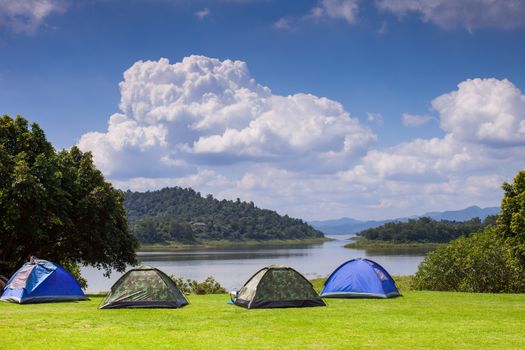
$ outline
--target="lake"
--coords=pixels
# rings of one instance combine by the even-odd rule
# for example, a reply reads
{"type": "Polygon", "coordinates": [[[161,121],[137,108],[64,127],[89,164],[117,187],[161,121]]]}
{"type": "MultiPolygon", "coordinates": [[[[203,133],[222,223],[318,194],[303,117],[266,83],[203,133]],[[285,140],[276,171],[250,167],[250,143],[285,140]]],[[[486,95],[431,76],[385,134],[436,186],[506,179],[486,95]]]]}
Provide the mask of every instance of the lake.
{"type": "MultiPolygon", "coordinates": [[[[157,267],[169,275],[202,281],[211,275],[228,290],[241,288],[248,278],[261,268],[270,264],[278,264],[290,266],[303,274],[310,279],[329,275],[336,268],[348,259],[363,257],[376,261],[384,267],[393,275],[406,275],[415,273],[427,250],[415,250],[411,249],[397,250],[380,250],[368,251],[360,249],[349,249],[342,247],[348,242],[348,236],[341,236],[327,235],[334,240],[323,243],[287,246],[270,246],[194,249],[154,252],[137,252],[139,263],[157,267]]],[[[112,285],[122,274],[113,272],[110,278],[104,278],[102,271],[89,267],[82,267],[82,274],[88,281],[87,293],[96,293],[109,290],[112,285]]]]}

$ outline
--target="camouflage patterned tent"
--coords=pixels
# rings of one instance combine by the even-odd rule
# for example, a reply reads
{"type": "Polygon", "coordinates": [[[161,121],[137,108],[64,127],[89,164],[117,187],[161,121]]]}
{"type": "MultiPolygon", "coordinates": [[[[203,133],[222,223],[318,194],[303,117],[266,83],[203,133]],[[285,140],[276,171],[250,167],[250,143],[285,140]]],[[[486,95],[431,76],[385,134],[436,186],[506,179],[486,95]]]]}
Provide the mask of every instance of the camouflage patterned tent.
{"type": "Polygon", "coordinates": [[[188,302],[172,279],[160,270],[149,266],[140,266],[129,271],[125,274],[112,286],[111,291],[107,296],[100,307],[101,309],[110,308],[179,308],[188,304],[188,302]]]}
{"type": "Polygon", "coordinates": [[[262,269],[252,276],[245,284],[233,300],[234,304],[248,308],[275,308],[324,306],[326,305],[313,288],[312,284],[302,275],[291,267],[271,265],[262,269]]]}

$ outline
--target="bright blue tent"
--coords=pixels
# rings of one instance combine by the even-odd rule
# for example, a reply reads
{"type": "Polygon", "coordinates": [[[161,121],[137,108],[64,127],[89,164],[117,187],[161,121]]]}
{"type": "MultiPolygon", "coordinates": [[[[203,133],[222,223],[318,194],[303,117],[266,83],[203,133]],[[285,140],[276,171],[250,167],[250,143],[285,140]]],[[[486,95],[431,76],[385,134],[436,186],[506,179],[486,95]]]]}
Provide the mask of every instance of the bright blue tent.
{"type": "Polygon", "coordinates": [[[395,297],[400,295],[394,281],[388,272],[380,265],[373,261],[366,259],[352,259],[339,266],[330,276],[325,283],[320,296],[324,298],[330,297],[351,298],[386,298],[395,297]]]}
{"type": "Polygon", "coordinates": [[[59,266],[49,261],[32,258],[31,261],[23,265],[11,278],[8,282],[0,299],[2,301],[20,303],[30,303],[58,301],[86,300],[87,298],[75,278],[68,272],[59,266]]]}

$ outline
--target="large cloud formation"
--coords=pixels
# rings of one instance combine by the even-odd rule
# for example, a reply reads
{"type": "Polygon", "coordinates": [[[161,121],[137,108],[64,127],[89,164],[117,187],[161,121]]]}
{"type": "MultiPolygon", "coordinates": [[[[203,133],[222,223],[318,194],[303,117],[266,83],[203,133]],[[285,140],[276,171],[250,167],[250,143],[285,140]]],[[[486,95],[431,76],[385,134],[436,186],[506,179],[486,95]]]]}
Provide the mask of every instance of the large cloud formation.
{"type": "Polygon", "coordinates": [[[458,90],[441,96],[435,99],[432,104],[433,108],[441,114],[441,127],[447,132],[453,134],[456,138],[467,141],[487,143],[494,146],[513,145],[525,145],[525,97],[517,87],[507,80],[487,79],[475,79],[465,81],[458,85],[458,90]]]}
{"type": "Polygon", "coordinates": [[[446,133],[443,138],[418,139],[400,144],[383,150],[370,150],[360,163],[349,170],[338,173],[341,180],[352,184],[360,183],[381,198],[381,207],[406,205],[412,207],[423,204],[431,207],[439,203],[449,203],[454,206],[468,205],[478,203],[497,204],[500,195],[499,188],[502,181],[511,179],[515,172],[523,168],[523,155],[525,151],[525,97],[517,87],[507,80],[487,79],[472,79],[460,83],[457,90],[437,97],[432,102],[433,108],[439,113],[441,127],[446,133]]]}
{"type": "Polygon", "coordinates": [[[502,181],[509,181],[522,166],[525,149],[525,96],[511,81],[496,79],[474,79],[461,82],[455,90],[436,97],[430,105],[438,116],[443,137],[419,138],[381,149],[375,147],[376,135],[356,119],[336,101],[303,93],[286,96],[277,95],[255,81],[244,62],[227,60],[223,61],[201,56],[190,56],[173,65],[166,60],[138,62],[125,72],[121,87],[120,112],[110,117],[107,131],[87,133],[80,138],[79,147],[93,151],[95,162],[118,187],[142,190],[171,186],[190,186],[204,193],[212,193],[221,198],[252,200],[258,205],[307,219],[349,216],[365,218],[393,217],[433,210],[456,209],[475,204],[484,206],[497,205],[501,196],[500,186],[502,181]]]}
{"type": "Polygon", "coordinates": [[[116,178],[128,177],[139,168],[154,166],[157,176],[179,174],[194,170],[200,164],[235,164],[241,162],[265,162],[278,163],[285,168],[308,170],[314,163],[316,171],[340,169],[341,165],[365,151],[376,139],[375,134],[347,112],[338,102],[309,94],[299,94],[284,96],[272,94],[270,89],[257,83],[251,76],[245,63],[240,61],[221,60],[200,56],[190,56],[175,64],[170,64],[168,60],[138,62],[125,72],[123,81],[120,85],[122,95],[120,105],[121,112],[111,116],[107,133],[94,132],[83,135],[79,143],[80,148],[93,150],[96,162],[106,174],[116,178]]]}

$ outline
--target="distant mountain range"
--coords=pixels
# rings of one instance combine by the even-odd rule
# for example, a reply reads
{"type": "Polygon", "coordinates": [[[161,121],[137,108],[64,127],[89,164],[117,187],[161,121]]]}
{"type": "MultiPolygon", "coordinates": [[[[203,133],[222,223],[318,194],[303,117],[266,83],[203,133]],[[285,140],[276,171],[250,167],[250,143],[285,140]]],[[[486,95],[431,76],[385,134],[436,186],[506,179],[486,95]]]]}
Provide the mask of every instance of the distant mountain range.
{"type": "Polygon", "coordinates": [[[382,220],[375,220],[363,221],[345,217],[340,219],[320,221],[313,221],[309,222],[312,226],[326,234],[351,234],[359,232],[366,229],[380,226],[386,223],[395,221],[402,222],[421,217],[429,217],[436,220],[465,221],[478,216],[482,221],[488,216],[498,214],[501,208],[497,207],[493,207],[481,208],[477,206],[472,206],[461,210],[438,212],[430,212],[420,215],[382,220]]]}

